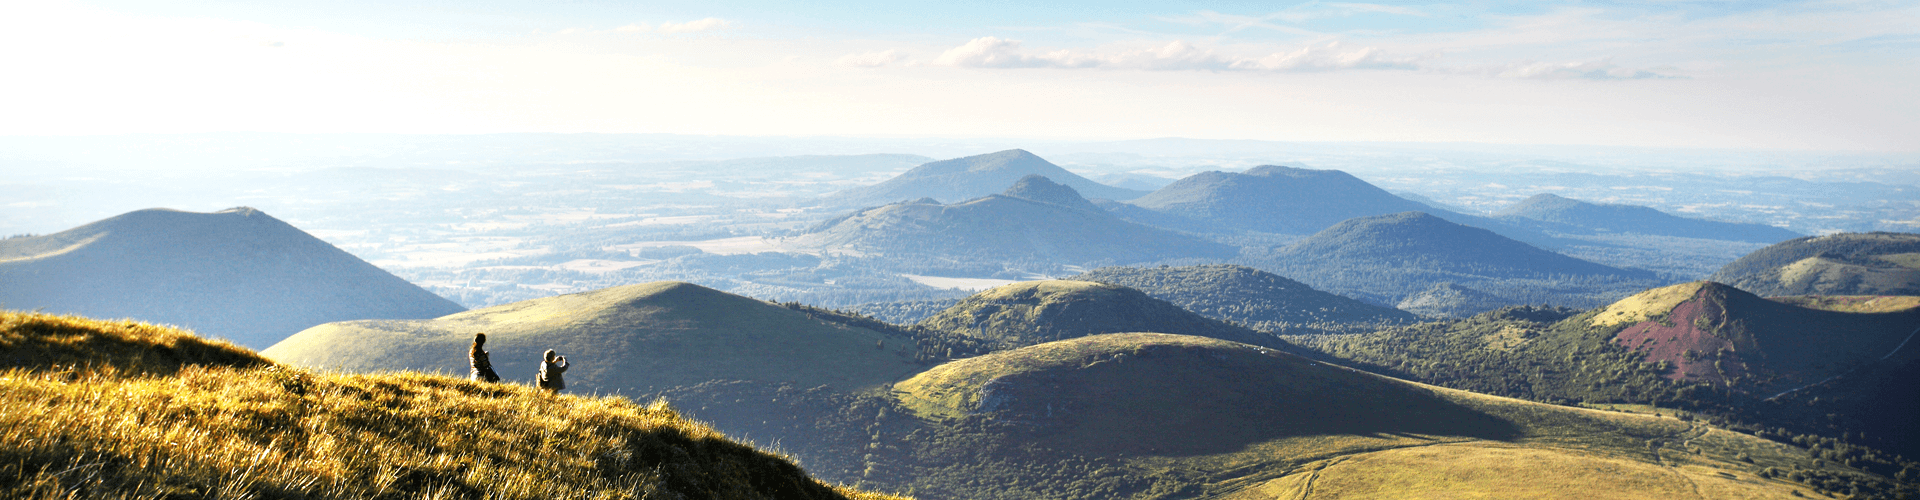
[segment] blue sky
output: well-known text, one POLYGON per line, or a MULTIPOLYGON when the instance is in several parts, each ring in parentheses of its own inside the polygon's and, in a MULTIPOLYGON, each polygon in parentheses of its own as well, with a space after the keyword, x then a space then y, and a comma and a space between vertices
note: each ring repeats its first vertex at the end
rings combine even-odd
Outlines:
POLYGON ((1310 2, 712 2, 520 1, 354 2, 180 1, 14 2, 0 8, 0 62, 21 77, 0 81, 10 119, 0 134, 86 134, 230 131, 451 133, 522 132, 651 132, 705 134, 1126 139, 1158 137, 1327 141, 1434 141, 1914 152, 1920 143, 1920 5, 1913 2, 1486 2, 1408 3, 1310 2))

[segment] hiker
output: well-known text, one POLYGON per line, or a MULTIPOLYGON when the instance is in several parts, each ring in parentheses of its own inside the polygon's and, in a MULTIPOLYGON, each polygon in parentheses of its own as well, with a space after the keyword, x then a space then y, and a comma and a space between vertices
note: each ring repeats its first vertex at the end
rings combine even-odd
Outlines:
POLYGON ((561 374, 568 369, 568 363, 565 357, 556 355, 554 350, 550 349, 544 352, 542 364, 536 379, 538 387, 543 390, 556 394, 566 387, 561 374))
POLYGON ((477 332, 469 352, 470 366, 470 380, 493 383, 497 382, 501 379, 496 373, 491 365, 489 353, 483 349, 486 339, 486 334, 477 332))

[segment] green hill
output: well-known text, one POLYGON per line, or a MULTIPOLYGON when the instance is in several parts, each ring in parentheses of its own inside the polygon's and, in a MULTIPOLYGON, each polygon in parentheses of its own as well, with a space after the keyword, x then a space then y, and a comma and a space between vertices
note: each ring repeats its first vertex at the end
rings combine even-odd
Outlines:
POLYGON ((238 208, 215 213, 197 213, 160 209, 135 211, 50 235, 0 240, 0 307, 111 318, 127 318, 178 325, 211 337, 222 337, 252 348, 264 348, 310 326, 336 321, 381 318, 429 318, 463 311, 462 307, 399 278, 279 220, 251 208, 238 208))
POLYGON ((1315 340, 1307 345, 1334 356, 1406 374, 1417 380, 1463 385, 1459 388, 1545 400, 1582 400, 1644 403, 1688 397, 1677 392, 1696 385, 1734 391, 1748 398, 1761 398, 1831 377, 1867 363, 1920 359, 1920 351, 1895 351, 1920 323, 1920 309, 1903 309, 1895 312, 1861 313, 1811 309, 1764 299, 1719 283, 1697 282, 1652 289, 1582 314, 1530 308, 1507 308, 1458 321, 1429 323, 1338 339, 1315 340), (1589 359, 1576 368, 1568 359, 1589 359))
POLYGON ((1495 214, 1499 217, 1514 217, 1569 225, 1592 231, 1615 233, 1631 233, 1767 243, 1773 243, 1801 237, 1799 233, 1763 224, 1722 222, 1674 216, 1649 207, 1617 204, 1598 204, 1570 199, 1551 194, 1539 194, 1508 207, 1495 214))
POLYGON ((949 362, 894 384, 891 396, 864 396, 743 384, 711 385, 670 395, 717 425, 777 438, 818 470, 840 471, 849 481, 936 498, 1017 499, 1330 498, 1388 496, 1448 498, 1787 498, 1827 491, 1895 492, 1899 486, 1884 476, 1809 457, 1808 450, 1675 417, 1672 411, 1629 413, 1562 407, 1474 394, 1385 378, 1254 346, 1199 337, 1146 333, 1125 333, 1074 338, 949 362))
POLYGON ((656 282, 525 301, 426 320, 353 321, 327 324, 308 329, 262 352, 272 359, 295 366, 362 372, 403 369, 464 375, 468 370, 467 351, 474 333, 486 333, 495 370, 509 380, 530 380, 544 349, 555 349, 576 366, 565 373, 569 392, 638 394, 715 380, 758 380, 796 383, 808 387, 825 384, 848 391, 879 386, 918 370, 915 343, 905 337, 848 325, 843 319, 822 317, 827 312, 802 311, 681 282, 656 282))
POLYGON ((1875 232, 1871 233, 1844 233, 1824 236, 1797 238, 1760 249, 1729 263, 1708 279, 1727 284, 1763 296, 1820 295, 1920 295, 1920 234, 1875 232))
POLYGON ((1128 222, 1101 211, 1073 207, 1087 203, 1064 185, 1042 194, 1031 179, 1017 186, 1009 193, 1043 198, 1042 202, 1011 195, 992 195, 946 206, 918 201, 866 209, 821 223, 789 241, 799 245, 853 252, 886 255, 899 261, 911 256, 972 259, 994 262, 1023 259, 1070 264, 1094 262, 1139 262, 1181 257, 1226 258, 1238 253, 1233 247, 1158 228, 1128 222))
POLYGON ((1286 337, 1301 346, 1376 372, 1467 390, 1540 401, 1649 404, 1687 409, 1783 435, 1855 436, 1855 442, 1906 453, 1920 453, 1920 440, 1899 415, 1911 413, 1881 403, 1913 400, 1909 379, 1897 378, 1920 357, 1907 343, 1920 325, 1920 309, 1896 306, 1911 299, 1882 300, 1880 306, 1836 306, 1843 311, 1813 309, 1760 298, 1724 285, 1698 282, 1648 290, 1591 312, 1514 306, 1456 321, 1434 322, 1359 335, 1286 337), (1879 310, 1884 312, 1843 312, 1846 308, 1879 310), (1835 411, 1841 405, 1861 411, 1835 411))
POLYGON ((1014 149, 993 153, 926 163, 877 185, 848 189, 827 197, 823 201, 833 206, 870 206, 926 197, 951 203, 997 193, 1028 175, 1040 175, 1072 187, 1080 193, 1090 197, 1123 200, 1135 198, 1146 192, 1107 186, 1072 173, 1024 150, 1014 149))
POLYGON ((276 365, 236 346, 203 340, 187 332, 140 323, 0 311, 0 356, 37 355, 0 373, 0 495, 9 498, 283 498, 332 499, 401 498, 600 499, 611 498, 842 499, 884 500, 892 497, 822 484, 785 458, 741 444, 662 405, 641 406, 624 399, 545 395, 523 385, 488 384, 419 373, 352 375, 314 373, 276 365), (58 362, 40 362, 44 353, 61 353, 58 362))
POLYGON ((1130 287, 1207 317, 1244 324, 1257 329, 1286 334, 1337 331, 1414 321, 1416 317, 1408 312, 1369 304, 1353 299, 1319 291, 1297 281, 1249 267, 1219 264, 1175 267, 1104 267, 1065 279, 1098 282, 1130 287))
POLYGON ((1097 334, 1136 331, 1159 331, 1223 339, 1256 345, 1275 347, 1285 345, 1270 335, 1201 316, 1129 287, 1086 281, 1045 280, 1014 283, 979 292, 916 325, 922 328, 983 339, 1003 346, 1016 347, 1097 334))
POLYGON ((1436 284, 1426 290, 1403 299, 1397 305, 1398 309, 1428 317, 1445 318, 1465 317, 1507 306, 1514 305, 1515 301, 1449 282, 1436 284))

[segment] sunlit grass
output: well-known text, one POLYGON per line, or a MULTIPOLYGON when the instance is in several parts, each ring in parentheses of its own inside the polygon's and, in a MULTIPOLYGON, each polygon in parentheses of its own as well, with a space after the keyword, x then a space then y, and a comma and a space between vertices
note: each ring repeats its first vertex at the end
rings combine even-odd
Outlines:
POLYGON ((60 363, 18 363, 0 374, 0 498, 432 498, 541 499, 696 498, 893 498, 819 484, 787 459, 729 440, 706 425, 683 418, 660 401, 645 406, 622 399, 546 395, 526 386, 482 383, 412 372, 351 375, 313 373, 267 363, 251 353, 219 343, 192 344, 190 334, 149 325, 96 322, 80 318, 0 312, 0 359, 53 352, 81 353, 88 346, 110 346, 111 357, 56 356, 60 363), (168 363, 151 353, 162 344, 193 353, 237 353, 229 363, 168 363))

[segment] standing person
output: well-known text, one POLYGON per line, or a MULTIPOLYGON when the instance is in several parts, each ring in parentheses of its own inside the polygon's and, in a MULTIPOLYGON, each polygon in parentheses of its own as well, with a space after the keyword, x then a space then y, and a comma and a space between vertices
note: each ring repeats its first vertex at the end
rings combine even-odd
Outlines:
POLYGON ((477 332, 469 352, 470 368, 470 380, 493 383, 497 382, 501 379, 496 373, 491 365, 489 353, 483 349, 486 339, 486 334, 477 332))
POLYGON ((568 363, 565 357, 556 355, 554 350, 550 349, 544 352, 542 365, 537 375, 537 384, 540 389, 556 394, 563 389, 565 385, 561 374, 568 369, 568 363))

